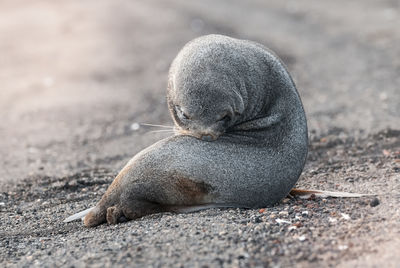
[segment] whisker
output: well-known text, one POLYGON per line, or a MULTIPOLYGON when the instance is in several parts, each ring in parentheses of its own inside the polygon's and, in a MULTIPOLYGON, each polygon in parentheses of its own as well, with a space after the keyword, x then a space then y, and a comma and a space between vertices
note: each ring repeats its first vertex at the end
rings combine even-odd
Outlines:
POLYGON ((170 128, 172 129, 174 126, 161 125, 155 124, 144 123, 140 123, 140 125, 154 127, 170 128))
POLYGON ((157 130, 149 131, 146 133, 176 133, 171 129, 172 130, 167 129, 169 130, 157 130))

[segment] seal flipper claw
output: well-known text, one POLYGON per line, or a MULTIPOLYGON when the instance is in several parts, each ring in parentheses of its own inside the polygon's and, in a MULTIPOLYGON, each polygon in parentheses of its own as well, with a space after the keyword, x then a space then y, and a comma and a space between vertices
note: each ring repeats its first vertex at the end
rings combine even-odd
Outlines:
POLYGON ((113 206, 108 208, 107 209, 106 219, 108 224, 115 224, 119 223, 119 219, 123 216, 122 210, 117 206, 113 206))

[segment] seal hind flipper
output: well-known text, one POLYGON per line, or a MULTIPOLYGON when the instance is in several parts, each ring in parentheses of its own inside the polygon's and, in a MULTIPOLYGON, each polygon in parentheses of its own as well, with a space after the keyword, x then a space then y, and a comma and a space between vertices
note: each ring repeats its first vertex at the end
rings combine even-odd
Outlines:
POLYGON ((306 199, 311 197, 311 195, 314 195, 318 197, 331 197, 354 198, 366 196, 374 196, 377 194, 369 194, 353 193, 343 192, 331 191, 313 190, 309 190, 293 188, 290 192, 289 195, 294 196, 298 196, 303 199, 306 199))
POLYGON ((88 213, 84 218, 84 225, 87 227, 94 227, 98 225, 106 222, 106 214, 107 210, 103 207, 98 205, 88 213))

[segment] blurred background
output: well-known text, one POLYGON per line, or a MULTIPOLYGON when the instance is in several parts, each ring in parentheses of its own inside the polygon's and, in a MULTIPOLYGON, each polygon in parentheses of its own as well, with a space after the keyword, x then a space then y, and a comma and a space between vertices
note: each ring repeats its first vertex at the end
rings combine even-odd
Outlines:
POLYGON ((34 174, 61 175, 100 166, 117 171, 132 156, 164 135, 148 133, 148 129, 138 128, 137 123, 172 124, 167 109, 165 95, 167 74, 170 63, 182 46, 191 39, 204 34, 217 33, 260 42, 275 51, 285 62, 297 85, 306 110, 311 137, 333 133, 338 136, 343 132, 359 138, 389 127, 398 128, 400 113, 400 11, 400 2, 395 0, 321 1, 317 0, 263 1, 214 1, 154 0, 148 1, 114 0, 59 1, 41 0, 10 0, 0 2, 0 184, 25 178, 34 174))

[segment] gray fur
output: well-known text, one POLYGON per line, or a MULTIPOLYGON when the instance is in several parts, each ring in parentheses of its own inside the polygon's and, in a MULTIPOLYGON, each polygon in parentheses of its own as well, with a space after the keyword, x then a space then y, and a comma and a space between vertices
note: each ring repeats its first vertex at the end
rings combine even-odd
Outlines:
POLYGON ((267 49, 260 44, 219 35, 208 35, 196 39, 188 43, 178 54, 170 67, 167 95, 169 108, 179 134, 160 141, 137 154, 120 173, 96 207, 85 218, 85 225, 94 226, 103 222, 116 223, 122 217, 133 219, 148 214, 163 211, 172 211, 176 208, 213 204, 217 206, 262 207, 274 204, 287 195, 297 181, 305 163, 308 145, 306 118, 299 95, 291 78, 281 61, 267 49), (209 142, 200 139, 213 140, 209 142))

